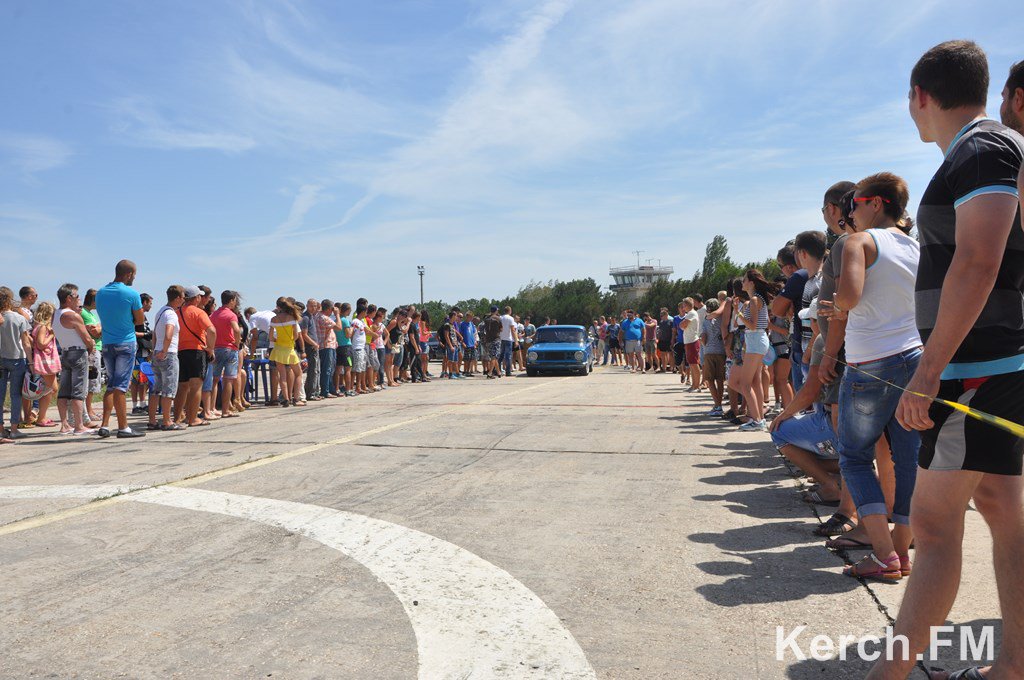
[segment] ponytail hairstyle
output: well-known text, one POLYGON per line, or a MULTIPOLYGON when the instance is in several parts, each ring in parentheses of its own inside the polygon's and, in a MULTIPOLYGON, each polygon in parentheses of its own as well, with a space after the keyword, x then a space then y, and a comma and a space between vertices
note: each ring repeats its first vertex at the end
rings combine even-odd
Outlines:
POLYGON ((766 303, 770 302, 778 293, 780 289, 778 284, 772 283, 766 280, 762 272, 758 268, 747 269, 745 276, 746 280, 750 281, 754 284, 756 294, 760 295, 766 303))
POLYGON ((913 226, 913 222, 907 214, 907 206, 909 202, 909 187, 904 179, 890 172, 882 172, 866 177, 856 184, 856 192, 864 196, 883 198, 882 205, 883 213, 894 221, 901 230, 908 233, 913 226))
POLYGON ((739 298, 743 300, 749 300, 749 296, 742 287, 743 281, 743 277, 738 277, 731 280, 729 287, 731 290, 731 295, 739 298))
POLYGON ((277 309, 283 314, 290 317, 295 321, 299 321, 301 318, 301 314, 297 306, 287 298, 280 296, 276 302, 277 309))

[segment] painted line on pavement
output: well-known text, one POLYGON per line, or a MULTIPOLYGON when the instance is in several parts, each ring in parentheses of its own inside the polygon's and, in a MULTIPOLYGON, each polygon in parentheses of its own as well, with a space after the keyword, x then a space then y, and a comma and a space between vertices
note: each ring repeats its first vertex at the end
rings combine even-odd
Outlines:
MULTIPOLYGON (((142 490, 167 486, 189 487, 270 464, 304 455, 334 446, 353 442, 366 437, 458 412, 458 407, 453 407, 398 422, 385 425, 336 438, 328 441, 310 445, 289 451, 270 455, 212 471, 201 473, 175 481, 157 484, 131 487, 118 487, 117 495, 92 502, 84 505, 14 521, 0 527, 0 536, 7 535, 36 528, 98 510, 130 499, 130 495, 137 493, 142 490)), ((527 387, 465 404, 465 406, 481 405, 510 396, 568 380, 571 375, 556 380, 540 382, 527 387)))
MULTIPOLYGON (((470 552, 442 539, 396 524, 358 514, 315 505, 200 489, 178 488, 171 485, 128 492, 121 499, 242 518, 300 534, 341 552, 365 567, 399 597, 417 638, 420 680, 456 678, 499 678, 532 676, 546 678, 588 679, 597 677, 577 641, 539 597, 504 570, 470 552)), ((95 497, 123 487, 62 486, 0 487, 0 498, 46 498, 95 497)))

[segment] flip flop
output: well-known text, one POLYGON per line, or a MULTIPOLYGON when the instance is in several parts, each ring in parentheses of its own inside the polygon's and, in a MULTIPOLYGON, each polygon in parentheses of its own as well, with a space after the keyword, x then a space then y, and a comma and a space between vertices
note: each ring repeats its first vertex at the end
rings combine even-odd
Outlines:
POLYGON ((210 424, 210 422, 206 420, 201 420, 200 422, 196 423, 192 423, 188 424, 188 427, 206 426, 210 424))
POLYGON ((868 549, 872 548, 871 542, 863 542, 855 538, 841 535, 825 542, 825 547, 833 549, 845 550, 854 549, 868 549))

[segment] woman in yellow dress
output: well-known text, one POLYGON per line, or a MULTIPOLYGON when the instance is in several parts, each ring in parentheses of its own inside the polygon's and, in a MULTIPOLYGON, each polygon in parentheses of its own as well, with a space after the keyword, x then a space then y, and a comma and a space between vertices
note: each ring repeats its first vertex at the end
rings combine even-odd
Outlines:
POLYGON ((295 348, 296 342, 300 342, 301 352, 305 356, 305 350, 299 327, 301 315, 298 307, 289 299, 282 297, 277 299, 275 316, 271 319, 270 330, 270 339, 273 345, 269 359, 276 364, 276 378, 275 393, 280 391, 283 407, 297 404, 298 388, 301 377, 300 357, 295 348))

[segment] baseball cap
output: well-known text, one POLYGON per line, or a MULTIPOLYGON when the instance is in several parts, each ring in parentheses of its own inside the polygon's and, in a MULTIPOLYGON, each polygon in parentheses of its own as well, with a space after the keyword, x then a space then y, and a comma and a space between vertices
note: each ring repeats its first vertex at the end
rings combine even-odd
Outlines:
POLYGON ((498 307, 496 306, 491 306, 490 308, 490 312, 496 312, 498 311, 498 307))
POLYGON ((190 299, 201 296, 205 293, 201 290, 198 286, 193 285, 184 287, 184 296, 186 299, 190 299))

